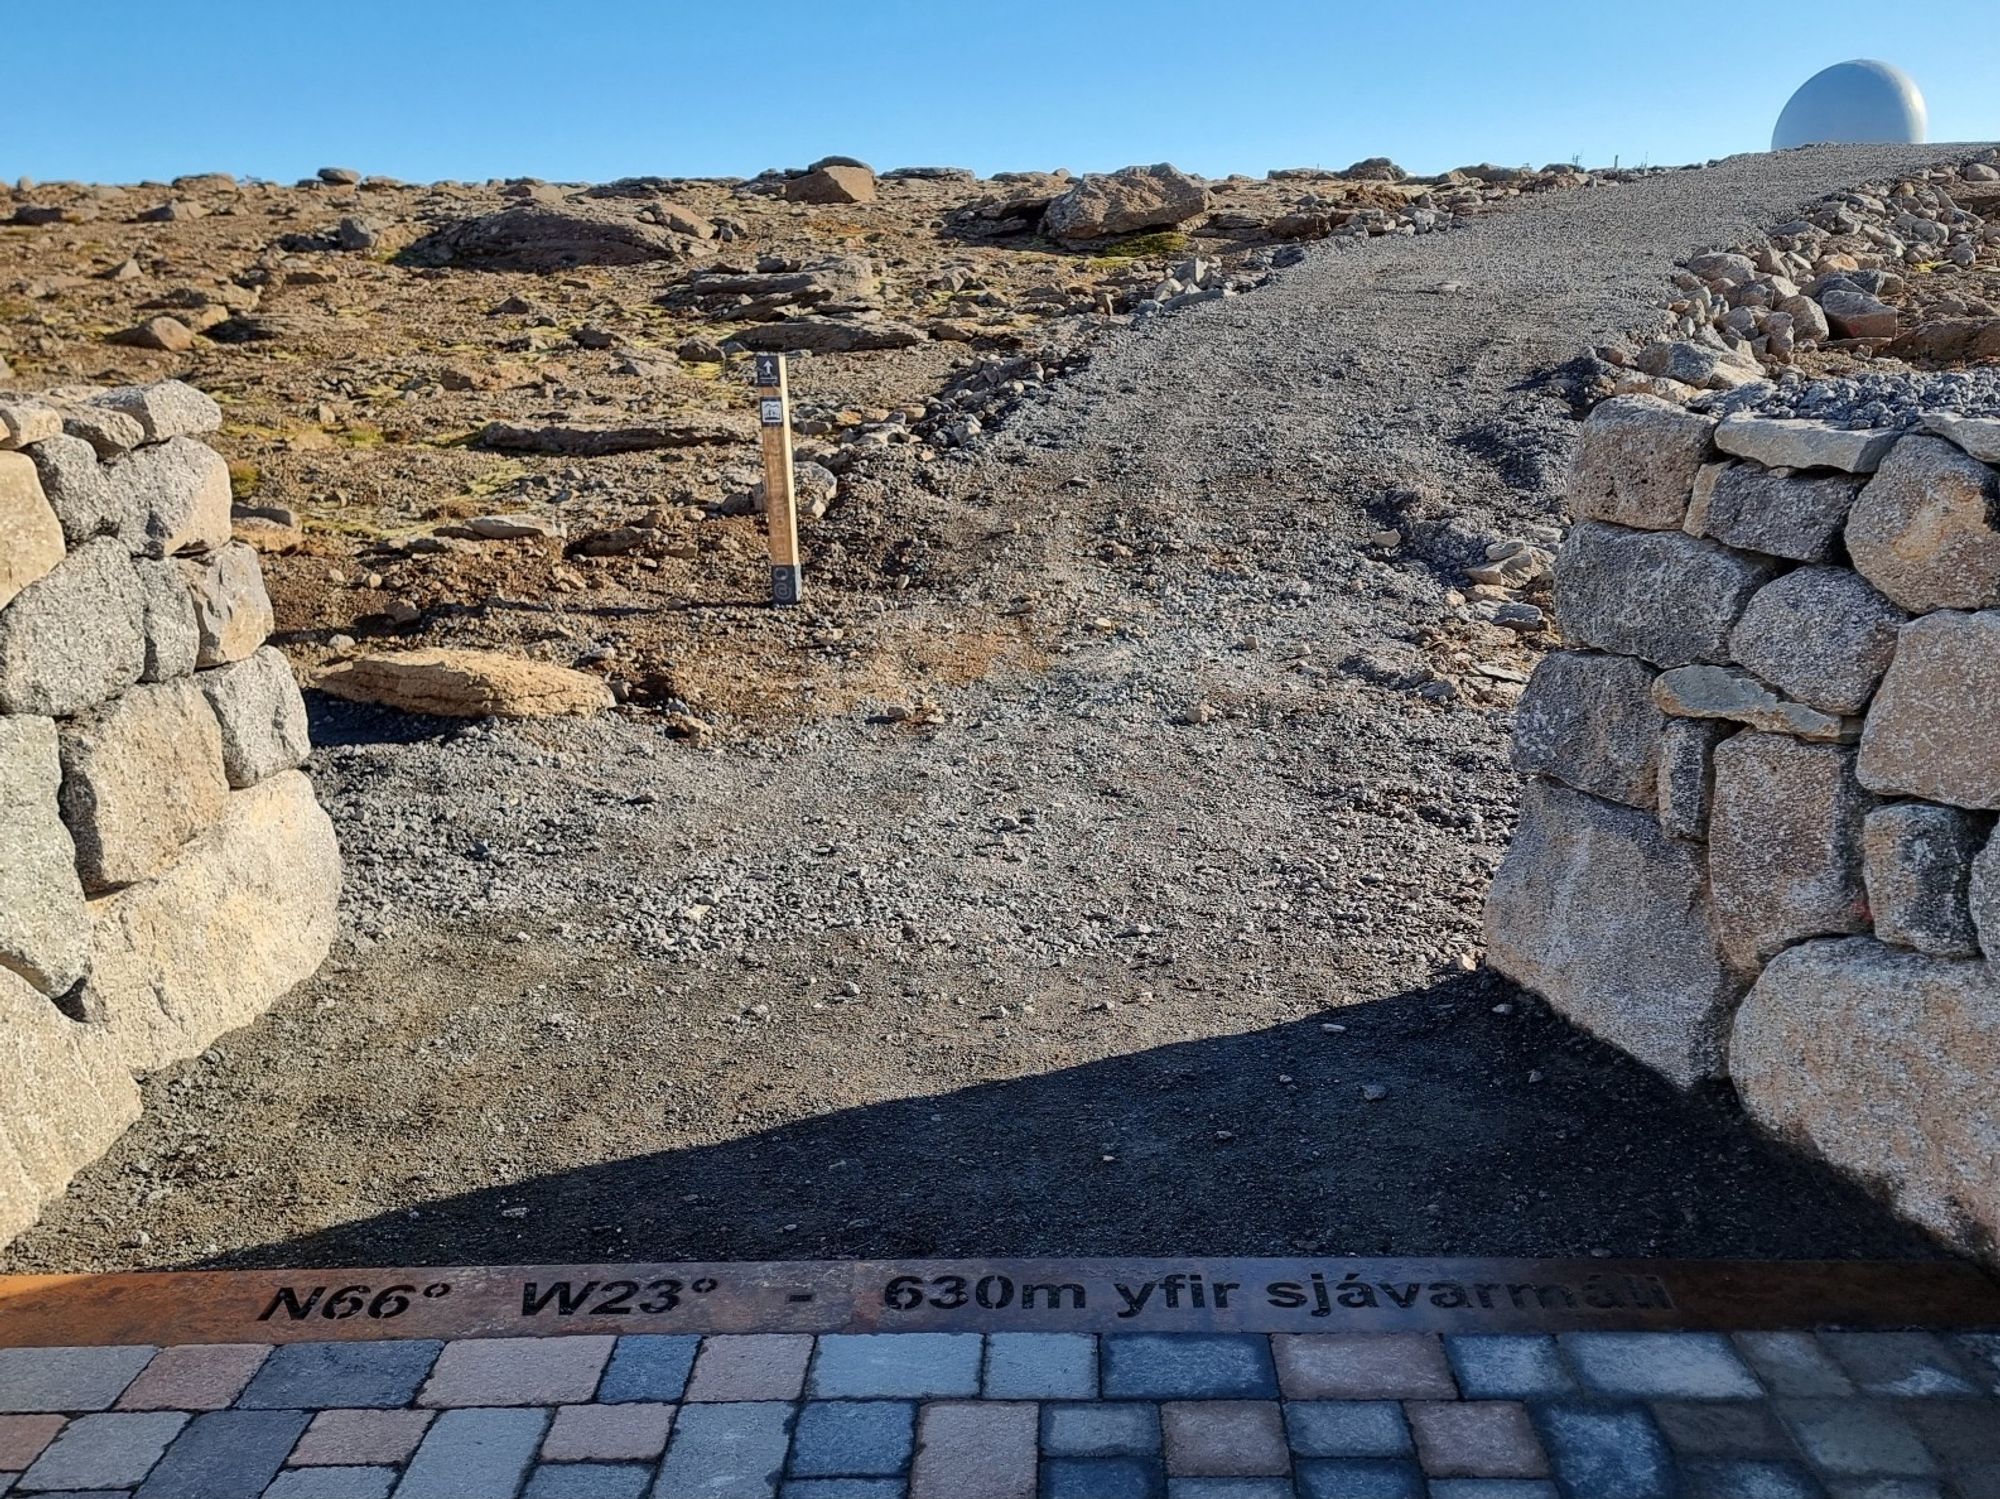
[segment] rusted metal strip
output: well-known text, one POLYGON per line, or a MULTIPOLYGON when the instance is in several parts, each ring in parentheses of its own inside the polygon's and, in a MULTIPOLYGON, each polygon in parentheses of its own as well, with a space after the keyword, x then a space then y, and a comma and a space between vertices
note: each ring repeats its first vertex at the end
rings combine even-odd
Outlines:
POLYGON ((715 1263, 190 1272, 0 1278, 0 1346, 36 1346, 661 1332, 1001 1330, 1307 1332, 1410 1330, 1450 1332, 1907 1327, 2000 1328, 2000 1285, 1970 1264, 1949 1261, 1821 1262, 1247 1258, 715 1263))

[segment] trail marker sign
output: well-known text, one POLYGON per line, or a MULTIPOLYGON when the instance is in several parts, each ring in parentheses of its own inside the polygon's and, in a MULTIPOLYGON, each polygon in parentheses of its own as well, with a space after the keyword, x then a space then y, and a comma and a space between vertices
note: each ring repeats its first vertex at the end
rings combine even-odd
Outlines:
POLYGON ((802 573, 797 530, 797 515, 786 364, 783 354, 754 354, 753 386, 758 396, 759 427, 763 462, 767 541, 771 567, 773 605, 794 606, 802 600, 802 573))

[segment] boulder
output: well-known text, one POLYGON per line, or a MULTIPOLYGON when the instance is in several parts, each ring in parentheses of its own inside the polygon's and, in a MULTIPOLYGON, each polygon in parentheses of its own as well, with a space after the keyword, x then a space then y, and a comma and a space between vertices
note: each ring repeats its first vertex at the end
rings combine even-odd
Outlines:
POLYGON ((1909 361, 1948 364, 1984 363, 2000 357, 2000 318, 1941 318, 1928 321, 1895 337, 1883 351, 1891 357, 1909 361))
POLYGON ((1670 837, 1704 842, 1712 805, 1714 775, 1712 758, 1715 747, 1736 730, 1735 724, 1725 720, 1670 718, 1660 738, 1657 814, 1662 828, 1670 837))
POLYGON ((0 397, 0 451, 17 450, 43 441, 62 432, 62 415, 55 407, 36 401, 0 397))
POLYGON ((196 437, 219 431, 222 425, 222 410, 212 398, 182 381, 170 380, 146 385, 116 388, 91 397, 88 404, 130 416, 139 424, 146 442, 161 443, 175 437, 196 437))
POLYGON ((122 507, 90 442, 61 432, 36 443, 28 452, 36 467, 44 493, 59 520, 66 542, 73 547, 100 535, 115 534, 124 518, 122 507))
POLYGON ((1993 965, 1924 956, 1861 938, 1809 942, 1780 955, 1767 967, 1737 1013, 1731 1047, 1731 1075, 1744 1105, 1761 1123, 1863 1180, 1888 1190, 1898 1210, 1963 1247, 1990 1247, 2000 1234, 2000 1173, 1994 1166, 2000 1119, 2000 977, 1993 965))
POLYGON ((875 175, 868 167, 856 164, 830 164, 817 167, 788 181, 783 196, 790 201, 816 205, 873 203, 877 196, 875 175))
POLYGON ((22 590, 0 613, 0 712, 65 717, 110 697, 139 680, 145 664, 141 589, 133 564, 121 541, 102 537, 79 546, 46 575, 22 590))
POLYGON ((1711 930, 1701 848, 1667 838, 1653 816, 1543 781, 1531 781, 1523 791, 1521 818, 1511 847, 1494 881, 1485 910, 1484 935, 1490 967, 1542 994, 1558 1011, 1682 1086, 1722 1073, 1726 1024, 1744 983, 1723 965, 1711 930))
POLYGON ((1869 918, 1862 873, 1861 838, 1864 819, 1875 803, 1855 779, 1854 751, 1838 745, 1805 743, 1781 734, 1739 733, 1716 747, 1713 809, 1709 826, 1709 870, 1717 936, 1731 966, 1750 972, 1790 944, 1807 937, 1868 930, 1869 918))
POLYGON ((881 296, 881 282, 873 261, 865 255, 839 255, 818 260, 794 270, 746 272, 720 269, 695 272, 679 291, 697 301, 726 300, 726 316, 735 321, 763 321, 783 316, 792 309, 856 310, 877 307, 881 296))
POLYGON ((1987 840, 1984 823, 1966 811, 1922 802, 1907 802, 1881 808, 1867 815, 1863 832, 1864 878, 1876 936, 1883 941, 1942 957, 1977 957, 1981 951, 1967 900, 1973 860, 1987 840))
POLYGON ((1943 438, 1910 435, 1898 442, 1856 500, 1844 534, 1855 567, 1886 596, 1914 614, 1940 609, 1977 609, 2000 605, 2000 476, 1943 438))
POLYGON ((1660 740, 1667 721, 1649 694, 1655 671, 1630 657, 1559 651, 1546 656, 1536 668, 1516 709, 1511 758, 1517 770, 1547 775, 1574 788, 1637 808, 1656 806, 1660 740))
POLYGON ((1652 698, 1661 711, 1677 718, 1730 721, 1765 732, 1789 735, 1813 742, 1852 742, 1860 736, 1861 722, 1857 719, 1835 716, 1783 698, 1748 673, 1714 665, 1693 665, 1664 671, 1652 682, 1652 698))
POLYGON ((1178 226, 1208 211, 1209 195, 1204 183, 1166 163, 1149 166, 1131 166, 1110 174, 1089 174, 1051 201, 1042 218, 1042 232, 1055 239, 1068 241, 1087 240, 1178 226))
POLYGON ((1728 636, 1753 594, 1776 574, 1777 564, 1676 532, 1635 530, 1585 520, 1572 527, 1557 559, 1556 611, 1560 629, 1568 642, 1641 658, 1663 667, 1728 660, 1728 636))
POLYGON ((1865 710, 1894 654, 1898 632, 1909 617, 1856 574, 1835 566, 1802 566, 1755 593, 1729 640, 1734 659, 1792 697, 1828 714, 1854 714, 1865 710))
POLYGON ((1898 432, 1870 430, 1850 431, 1812 420, 1762 417, 1738 414, 1723 418, 1714 435, 1715 445, 1724 453, 1756 461, 1772 469, 1832 468, 1854 473, 1873 473, 1896 443, 1898 432))
POLYGON ((140 1114, 139 1087, 92 1027, 78 1024, 23 981, 0 968, 0 1242, 34 1224, 44 1203, 60 1195, 77 1170, 104 1153, 140 1114))
POLYGON ((274 618, 255 549, 234 541, 205 558, 181 559, 179 564, 195 608, 199 637, 198 666, 210 667, 245 658, 261 646, 272 631, 274 618))
POLYGON ((1755 357, 1727 348, 1678 340, 1649 344, 1639 352, 1635 363, 1643 374, 1698 390, 1730 390, 1764 379, 1764 370, 1755 357))
POLYGON ((1864 481, 1842 473, 1800 473, 1745 463, 1706 465, 1694 486, 1694 498, 1687 512, 1685 528, 1690 534, 1709 537, 1734 547, 1803 562, 1825 561, 1837 553, 1843 528, 1864 481))
MULTIPOLYGON (((834 472, 818 462, 799 460, 793 466, 793 489, 796 508, 800 517, 817 520, 823 517, 839 493, 839 481, 834 472)), ((750 508, 754 513, 763 514, 767 507, 764 479, 758 478, 749 489, 750 508)))
POLYGON ((1338 176, 1355 180, 1389 182, 1402 182, 1410 175, 1390 158, 1378 156, 1357 161, 1338 176))
POLYGON ((85 889, 95 894, 145 879, 169 864, 181 847, 218 818, 227 794, 220 731, 200 687, 191 678, 140 686, 61 725, 62 812, 76 845, 77 865, 85 889))
POLYGON ((158 683, 194 673, 200 655, 201 631, 194 603, 178 559, 135 559, 133 566, 139 584, 140 625, 144 646, 144 663, 140 680, 158 683))
POLYGON ((1820 304, 1833 332, 1841 338, 1858 339, 1894 338, 1898 330, 1898 314, 1894 307, 1863 291, 1832 288, 1821 295, 1820 304))
POLYGON ((747 419, 731 414, 687 414, 676 419, 588 418, 543 424, 491 421, 480 431, 480 445, 501 450, 584 457, 654 449, 732 443, 749 438, 754 430, 747 419))
POLYGON ((567 668, 487 651, 463 649, 431 649, 400 653, 363 656, 325 672, 316 684, 321 690, 349 700, 380 703, 408 712, 450 717, 531 717, 589 715, 612 705, 611 691, 600 678, 567 668))
POLYGON ((1946 611, 1912 621, 1899 632, 1894 656, 1868 714, 1861 742, 1859 773, 1863 784, 1880 793, 1909 795, 1957 806, 1986 810, 2000 809, 2000 612, 1964 613, 1946 611))
POLYGON ((306 707, 289 663, 281 651, 267 644, 241 661, 200 673, 196 679, 219 725, 223 769, 230 787, 241 789, 303 764, 311 750, 306 707))
POLYGON ((248 789, 229 793, 222 816, 157 877, 91 903, 93 950, 87 997, 92 1013, 101 1015, 106 1044, 126 1067, 143 1071, 198 1053, 223 1033, 253 1020, 322 962, 335 932, 341 866, 333 829, 302 772, 284 771, 248 789))
POLYGON ((528 198, 503 210, 452 224, 411 246, 410 257, 425 263, 463 265, 481 269, 538 272, 557 271, 583 265, 626 265, 679 258, 681 251, 677 237, 666 228, 593 203, 549 202, 528 198))
POLYGON ((109 342, 170 353, 187 353, 195 347, 195 335, 185 324, 170 316, 160 314, 109 336, 109 342))
POLYGON ((0 611, 26 587, 51 572, 65 557, 64 531, 42 488, 35 464, 25 455, 11 451, 0 451, 0 611))
POLYGON ((0 972, 10 972, 47 997, 63 996, 86 974, 89 960, 89 926, 71 836, 61 817, 57 797, 61 779, 57 728, 53 720, 27 715, 0 717, 0 972))
POLYGON ((231 489, 227 464, 220 454, 194 439, 176 436, 162 443, 140 448, 105 468, 104 476, 122 513, 118 532, 135 555, 157 558, 222 548, 230 541, 231 489))
POLYGON ((1715 421, 1651 396, 1619 396, 1599 404, 1582 426, 1568 478, 1568 496, 1574 516, 1644 529, 1670 530, 1682 527, 1697 473, 1710 453, 1715 421))

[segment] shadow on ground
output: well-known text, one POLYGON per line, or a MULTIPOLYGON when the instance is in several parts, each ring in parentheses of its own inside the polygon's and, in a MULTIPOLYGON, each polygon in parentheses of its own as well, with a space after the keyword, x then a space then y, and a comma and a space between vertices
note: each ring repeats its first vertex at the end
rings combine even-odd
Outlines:
MULTIPOLYGON (((208 1267, 1011 1255, 1274 1254, 1590 1255, 1831 1259, 1939 1255, 1939 1248, 1846 1180, 1758 1133, 1726 1095, 1682 1095, 1491 975, 1481 974, 1248 1034, 1193 1040, 942 1094, 843 1108, 727 1141, 640 1154, 459 1195, 203 1261, 208 1267)), ((643 1076, 608 1073, 594 1082, 607 1091, 644 1086, 643 1076)))

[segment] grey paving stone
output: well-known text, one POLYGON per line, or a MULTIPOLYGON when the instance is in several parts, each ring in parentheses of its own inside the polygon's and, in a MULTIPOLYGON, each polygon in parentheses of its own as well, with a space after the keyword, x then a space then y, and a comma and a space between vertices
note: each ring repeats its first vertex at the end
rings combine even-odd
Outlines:
POLYGON ((1648 1413, 1641 1406, 1593 1405, 1552 1402, 1530 1408, 1559 1488, 1569 1499, 1675 1499, 1676 1482, 1671 1454, 1648 1413))
POLYGON ((1092 1402, 1086 1403, 1053 1402, 1042 1405, 1040 1439, 1043 1452, 1052 1455, 1086 1457, 1115 1456, 1144 1457, 1155 1456, 1161 1451, 1162 1433, 1158 1406, 1148 1403, 1092 1402))
POLYGON ((2000 1333, 1957 1334, 1951 1341, 1960 1354, 1963 1363, 1987 1389, 1989 1393, 2000 1395, 2000 1333))
POLYGON ((98 1348, 0 1348, 0 1412, 13 1413, 53 1411, 72 1412, 100 1411, 109 1407, 158 1351, 150 1346, 117 1346, 98 1348))
POLYGON ((1827 1481, 1828 1499, 1949 1499, 1939 1481, 1928 1479, 1885 1477, 1837 1478, 1827 1481))
POLYGON ((311 1418, 306 1411, 223 1410, 200 1414, 185 1428, 137 1492, 145 1499, 257 1499, 276 1475, 311 1418))
POLYGON ((1749 1458, 1793 1458, 1798 1450, 1769 1404, 1759 1401, 1677 1401, 1653 1403, 1652 1410, 1656 1421, 1671 1447, 1684 1455, 1749 1458))
POLYGON ((1605 1333, 1564 1333, 1560 1340, 1584 1387, 1604 1395, 1648 1399, 1693 1398, 1760 1398, 1765 1392, 1723 1335, 1712 1333, 1605 1333))
POLYGON ((1562 1499, 1553 1482, 1541 1480, 1495 1479, 1436 1479, 1429 1484, 1429 1499, 1562 1499))
POLYGON ((1291 1448, 1302 1457, 1377 1457, 1410 1455, 1415 1449, 1400 1403, 1389 1401, 1293 1401, 1286 1403, 1285 1418, 1291 1448))
POLYGON ((1938 1467, 1916 1432, 1891 1403, 1859 1400, 1779 1400, 1775 1406, 1807 1456, 1828 1474, 1928 1477, 1937 1476, 1938 1467))
POLYGON ((528 1408, 458 1408, 441 1412, 419 1445, 396 1492, 396 1499, 467 1499, 468 1494, 490 1494, 504 1499, 516 1493, 534 1458, 550 1419, 550 1411, 528 1408))
POLYGON ((1103 1393, 1109 1399, 1276 1398, 1278 1391, 1269 1338, 1258 1334, 1125 1334, 1104 1336, 1101 1346, 1103 1393))
POLYGON ((398 1475, 393 1468, 378 1466, 335 1466, 290 1469, 280 1473, 264 1493, 263 1499, 389 1499, 398 1475))
POLYGON ((1969 1400, 1947 1399, 1898 1401, 1897 1413, 1918 1432, 1934 1455, 1939 1458, 1964 1499, 2000 1499, 2000 1402, 1982 1398, 1969 1400))
POLYGON ((1824 1333, 1820 1341, 1862 1390, 1872 1395, 1906 1397, 1945 1396, 1972 1396, 1984 1393, 1971 1372, 1941 1338, 1925 1331, 1824 1333))
POLYGON ((176 1412, 88 1414, 70 1422, 24 1472, 21 1485, 28 1490, 109 1488, 141 1482, 187 1423, 187 1414, 176 1412))
POLYGON ((874 1478, 870 1479, 831 1479, 793 1480, 785 1483, 780 1492, 780 1499, 906 1499, 908 1487, 901 1479, 874 1478))
POLYGON ((1097 1394, 1097 1339, 1088 1334, 994 1333, 987 1337, 984 1394, 990 1398, 1017 1399, 1088 1400, 1097 1394))
POLYGON ((1414 1461, 1390 1459, 1313 1459, 1297 1463, 1294 1478, 1299 1499, 1424 1499, 1426 1491, 1423 1477, 1414 1461))
POLYGON ((682 1398, 700 1341, 697 1335, 635 1335, 619 1337, 598 1386, 596 1398, 599 1403, 652 1402, 676 1402, 682 1398))
MULTIPOLYGON (((539 1338, 468 1338, 447 1342, 416 1400, 424 1407, 484 1407, 553 1405, 588 1402, 599 1385, 615 1340, 607 1335, 539 1338)), ((687 1373, 683 1367, 678 1378, 684 1386, 687 1373)))
POLYGON ((822 1335, 808 1375, 807 1391, 813 1399, 864 1398, 915 1399, 975 1396, 979 1391, 982 1339, 979 1334, 920 1333, 822 1335))
POLYGON ((1682 1465, 1683 1499, 1826 1499, 1820 1483, 1799 1463, 1773 1460, 1730 1459, 1695 1459, 1682 1465))
POLYGON ((1046 1458, 1040 1468, 1040 1499, 1162 1499, 1167 1492, 1165 1476, 1158 1460, 1132 1457, 1046 1458))
POLYGON ((643 1499, 654 1474, 650 1464, 561 1463, 540 1465, 531 1476, 522 1499, 643 1499))
POLYGON ((391 1341, 346 1343, 320 1342, 279 1346, 257 1372, 235 1404, 240 1409, 394 1408, 408 1405, 444 1345, 438 1340, 391 1341))
POLYGON ((1269 1477, 1182 1477, 1168 1479, 1167 1499, 1294 1499, 1300 1492, 1287 1480, 1269 1477))
POLYGON ((1548 1334, 1448 1336, 1445 1340, 1446 1354, 1463 1396, 1468 1399, 1527 1399, 1560 1396, 1573 1392, 1575 1384, 1563 1362, 1554 1337, 1548 1334))
POLYGON ((1845 1396, 1853 1393, 1853 1384, 1811 1332, 1739 1332, 1731 1336, 1738 1350, 1773 1396, 1792 1397, 1845 1396))
POLYGON ((776 1492, 789 1441, 793 1406, 783 1402, 725 1402, 685 1406, 678 1417, 651 1499, 770 1499, 776 1492))
POLYGON ((907 1466, 913 1453, 916 1406, 905 1401, 814 1401, 802 1406, 795 1425, 789 1467, 793 1477, 863 1477, 899 1475, 907 1466))

